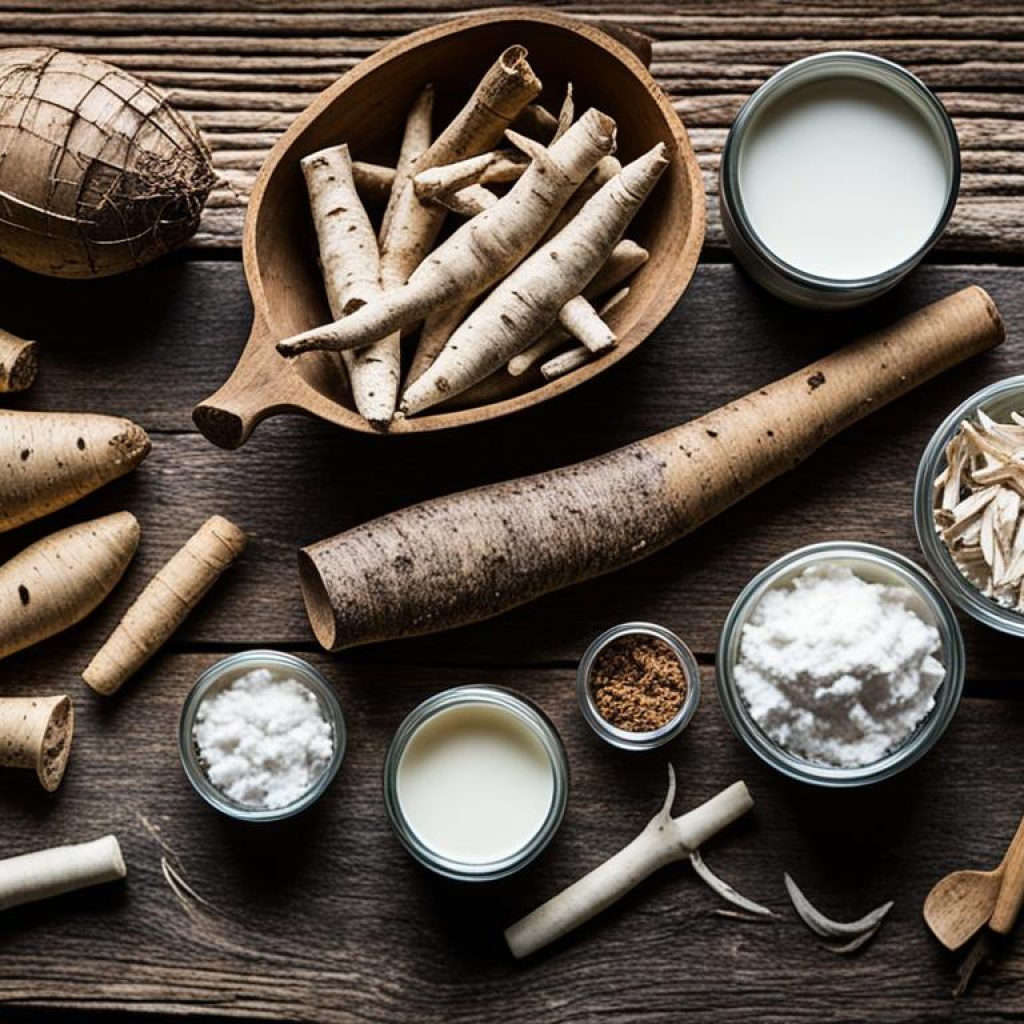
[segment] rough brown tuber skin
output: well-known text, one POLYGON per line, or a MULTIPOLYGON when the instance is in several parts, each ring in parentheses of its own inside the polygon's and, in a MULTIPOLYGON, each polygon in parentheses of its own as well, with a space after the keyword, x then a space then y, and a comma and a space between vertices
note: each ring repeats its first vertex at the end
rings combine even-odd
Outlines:
POLYGON ((20 392, 28 389, 35 380, 38 364, 35 341, 27 340, 0 329, 0 393, 20 392))
POLYGON ((29 546, 0 567, 0 659, 62 631, 82 620, 103 601, 121 578, 136 551, 140 534, 139 524, 131 513, 120 512, 58 531, 29 546))
POLYGON ((207 148, 189 118, 174 109, 160 92, 132 75, 93 57, 44 48, 19 48, 0 51, 0 257, 34 272, 65 278, 99 277, 137 268, 185 242, 197 229, 202 208, 216 180, 207 148))
POLYGON ((0 497, 0 532, 12 529, 70 504, 135 468, 150 453, 150 441, 144 430, 127 419, 95 414, 11 411, 0 411, 0 473, 3 479, 3 491, 0 497))
POLYGON ((300 575, 307 611, 317 639, 328 650, 432 632, 486 619, 550 592, 630 564, 670 544, 800 462, 841 430, 939 373, 1003 340, 1003 326, 993 302, 981 288, 970 287, 931 305, 780 380, 693 421, 599 457, 552 471, 435 499, 377 519, 300 551, 300 575))

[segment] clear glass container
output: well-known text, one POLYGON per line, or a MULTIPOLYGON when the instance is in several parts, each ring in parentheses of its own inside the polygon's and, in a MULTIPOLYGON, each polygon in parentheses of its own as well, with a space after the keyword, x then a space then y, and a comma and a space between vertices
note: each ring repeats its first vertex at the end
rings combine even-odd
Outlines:
POLYGON ((543 711, 526 698, 502 687, 479 685, 467 685, 443 691, 429 698, 413 709, 397 730, 386 757, 384 772, 384 799, 390 821, 400 841, 419 863, 442 876, 460 881, 490 881, 506 877, 525 867, 543 851, 558 830, 564 815, 569 793, 569 770, 566 752, 558 732, 543 711), (512 715, 536 737, 550 760, 553 782, 551 805, 541 826, 531 839, 515 852, 499 860, 482 863, 469 863, 451 859, 428 845, 416 834, 403 811, 398 793, 398 770, 408 744, 419 728, 432 717, 456 707, 477 705, 496 708, 512 715))
POLYGON ((700 702, 700 680, 699 667, 689 648, 673 633, 660 625, 644 622, 627 622, 611 628, 596 638, 585 651, 577 670, 577 696, 583 716, 595 733, 612 745, 624 750, 645 751, 660 747, 678 736, 690 722, 700 702), (615 727, 603 717, 595 704, 590 679, 595 659, 609 643, 623 636, 636 634, 652 636, 665 642, 677 657, 687 681, 687 692, 681 707, 674 717, 657 730, 646 732, 634 732, 615 727))
POLYGON ((271 822, 294 816, 316 802, 335 777, 344 757, 347 735, 343 713, 330 684, 320 672, 303 660, 286 653, 267 650, 251 650, 230 656, 209 667, 198 679, 183 704, 179 724, 179 751, 185 773, 194 788, 208 804, 230 817, 248 822, 271 822), (264 668, 302 683, 315 695, 325 718, 331 726, 333 738, 333 754, 321 775, 299 799, 284 807, 269 809, 249 807, 233 801, 209 780, 203 767, 193 736, 196 714, 202 701, 243 675, 258 668, 264 668))
POLYGON ((830 51, 798 60, 775 73, 748 98, 730 129, 723 151, 720 167, 720 207, 724 229, 735 255, 756 282, 787 302, 815 308, 830 309, 850 308, 873 299, 893 287, 917 265, 942 234, 956 203, 960 182, 960 156, 958 140, 951 118, 939 100, 921 81, 900 65, 870 54, 853 51, 830 51), (740 157, 745 137, 763 110, 794 90, 816 81, 858 77, 889 89, 909 103, 933 129, 941 145, 947 165, 948 187, 946 203, 929 237, 917 252, 898 264, 874 276, 856 279, 836 279, 822 277, 800 270, 774 254, 753 229, 745 209, 740 181, 740 157))
POLYGON ((717 687, 725 715, 734 731, 758 757, 787 777, 822 787, 843 788, 860 786, 890 778, 920 759, 941 737, 955 714, 964 688, 965 658, 963 639, 954 611, 928 576, 912 561, 883 547, 855 542, 831 542, 809 545, 780 558, 754 577, 741 592, 726 618, 717 653, 717 687), (824 563, 846 565, 865 581, 907 586, 916 596, 914 611, 939 630, 940 648, 937 657, 947 671, 937 690, 933 709, 903 742, 879 761, 861 767, 835 767, 810 762, 785 750, 761 730, 740 694, 734 676, 744 624, 767 590, 787 583, 811 565, 824 563))
POLYGON ((954 410, 943 422, 929 441, 918 467, 914 495, 914 521, 919 543, 929 566, 943 589, 958 607, 983 624, 1013 636, 1024 637, 1024 615, 985 596, 960 571, 933 524, 934 481, 946 466, 945 448, 963 421, 975 419, 979 408, 996 420, 1009 419, 1010 411, 1024 412, 1024 376, 1016 376, 993 384, 974 394, 954 410))

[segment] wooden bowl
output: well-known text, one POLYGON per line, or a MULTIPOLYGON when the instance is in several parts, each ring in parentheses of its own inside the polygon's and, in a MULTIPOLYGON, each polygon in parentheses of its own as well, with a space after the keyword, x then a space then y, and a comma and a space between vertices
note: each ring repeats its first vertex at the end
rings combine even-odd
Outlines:
POLYGON ((250 199, 243 240, 244 265, 254 306, 252 332, 235 370, 223 387, 193 411, 194 422, 207 438, 226 449, 241 446, 261 419, 284 412, 304 412, 351 429, 370 432, 368 423, 336 396, 348 394, 332 359, 316 352, 286 361, 274 348, 276 341, 330 320, 317 262, 314 235, 299 160, 307 154, 342 141, 349 143, 356 159, 394 164, 405 115, 421 88, 430 81, 436 84, 435 124, 442 124, 462 104, 487 66, 509 45, 522 43, 545 88, 540 101, 557 110, 568 79, 574 84, 578 111, 593 105, 619 122, 619 156, 625 163, 661 141, 669 146, 671 164, 626 234, 648 248, 652 257, 634 278, 628 298, 616 310, 614 325, 621 341, 612 352, 560 379, 491 405, 414 417, 394 423, 388 434, 424 432, 465 425, 503 416, 552 398, 601 373, 638 346, 673 308, 691 279, 703 241, 705 218, 702 178, 686 131, 648 71, 627 47, 595 26, 544 10, 512 7, 456 19, 403 37, 364 61, 318 97, 282 136, 263 165, 250 199))

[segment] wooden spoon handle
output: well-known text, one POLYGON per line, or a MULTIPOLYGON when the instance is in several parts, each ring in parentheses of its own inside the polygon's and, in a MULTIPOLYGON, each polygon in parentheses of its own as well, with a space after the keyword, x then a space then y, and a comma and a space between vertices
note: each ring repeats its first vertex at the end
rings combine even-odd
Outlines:
POLYGON ((998 934, 1006 934, 1012 929, 1024 901, 1024 819, 1023 817, 1004 858, 1004 871, 1003 878, 993 913, 989 921, 989 927, 998 934))

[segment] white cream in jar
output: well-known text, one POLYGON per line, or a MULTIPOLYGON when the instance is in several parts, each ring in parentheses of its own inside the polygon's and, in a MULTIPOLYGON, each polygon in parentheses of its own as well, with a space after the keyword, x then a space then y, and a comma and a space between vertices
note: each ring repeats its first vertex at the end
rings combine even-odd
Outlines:
POLYGON ((385 793, 389 813, 400 839, 421 863, 450 877, 480 880, 505 876, 529 862, 547 843, 559 825, 567 797, 568 771, 563 747, 552 725, 538 709, 510 692, 494 687, 464 687, 442 692, 416 708, 399 729, 388 756, 385 777, 385 793))

